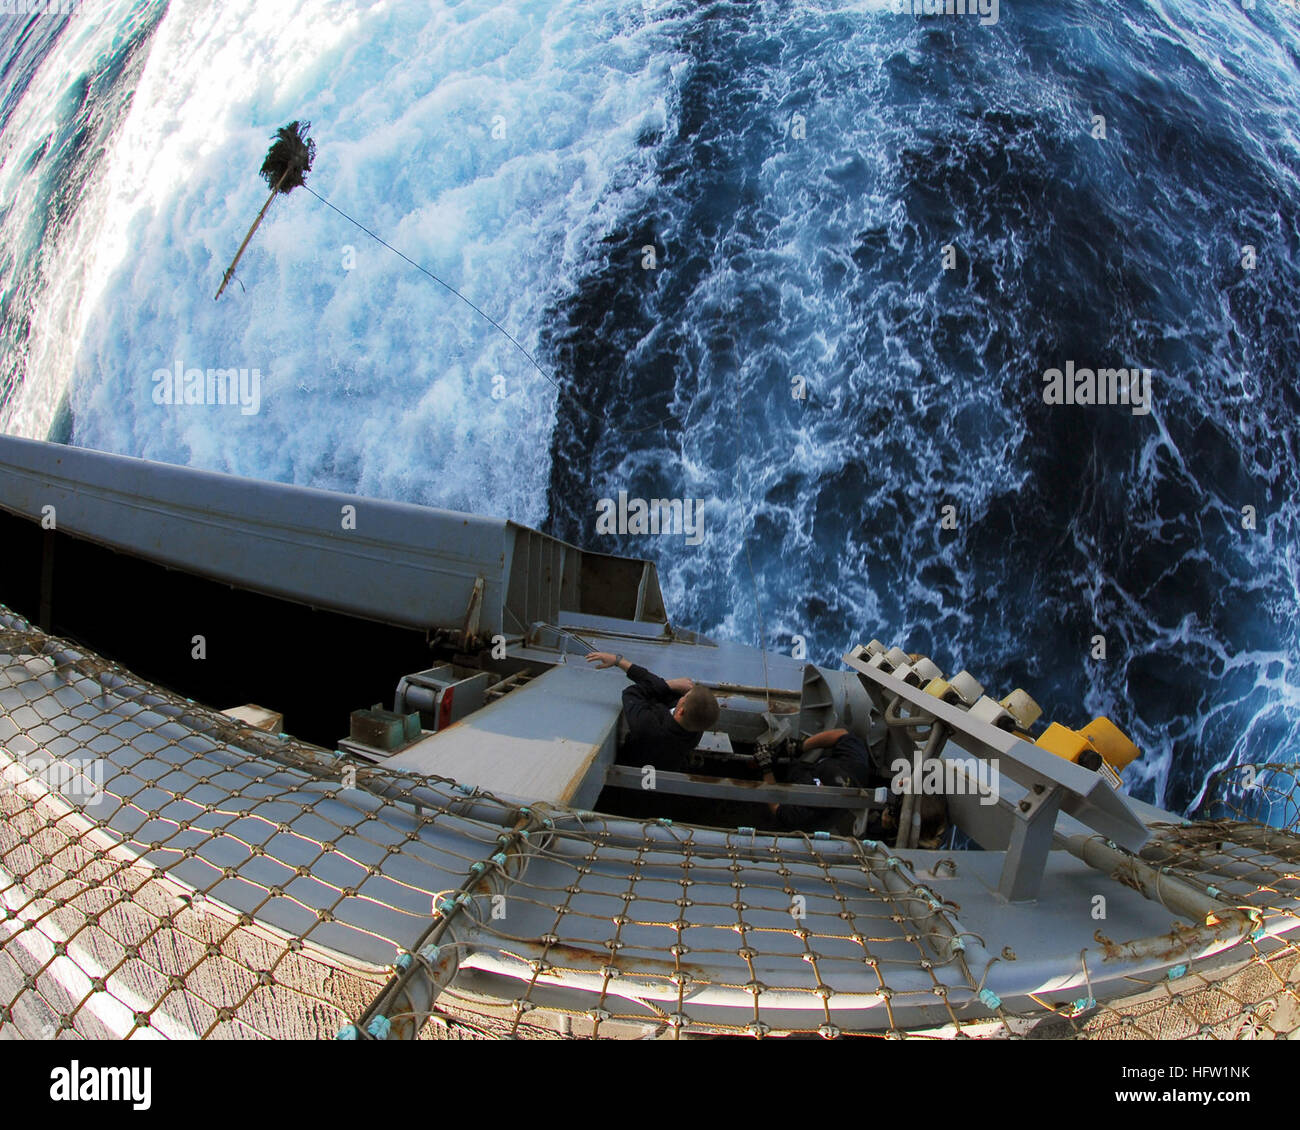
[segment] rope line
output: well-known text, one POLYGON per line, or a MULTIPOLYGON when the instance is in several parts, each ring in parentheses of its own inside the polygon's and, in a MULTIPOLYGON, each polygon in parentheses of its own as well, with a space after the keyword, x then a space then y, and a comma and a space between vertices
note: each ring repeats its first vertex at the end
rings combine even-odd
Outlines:
MULTIPOLYGON (((540 375, 561 394, 564 390, 560 383, 551 376, 528 350, 503 326, 479 306, 450 284, 391 244, 365 225, 304 184, 302 188, 326 206, 407 263, 457 297, 510 341, 540 375)), ((625 430, 630 435, 658 428, 674 420, 673 416, 666 416, 649 425, 625 430)), ((596 421, 600 417, 587 409, 575 399, 571 399, 571 406, 589 420, 596 421)))
POLYGON ((304 184, 302 188, 328 207, 403 260, 459 298, 506 337, 532 365, 542 377, 559 391, 560 386, 540 365, 524 346, 498 322, 454 287, 389 243, 373 231, 304 184))

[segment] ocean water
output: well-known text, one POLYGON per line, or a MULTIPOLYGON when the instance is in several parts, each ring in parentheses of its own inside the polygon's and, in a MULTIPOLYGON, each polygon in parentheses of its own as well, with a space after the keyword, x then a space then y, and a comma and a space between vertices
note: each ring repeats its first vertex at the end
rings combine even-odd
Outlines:
POLYGON ((406 2, 119 2, 0 19, 0 429, 148 458, 509 517, 593 548, 654 558, 675 620, 711 634, 806 653, 824 664, 873 636, 969 670, 997 694, 1021 684, 1066 725, 1108 713, 1145 751, 1125 776, 1135 796, 1191 812, 1213 770, 1240 762, 1300 761, 1300 390, 1300 9, 1286 1, 1182 6, 1144 0, 1004 0, 990 16, 901 14, 894 3, 406 2), (301 189, 276 201, 221 302, 211 296, 267 192, 256 172, 275 126, 308 118, 320 152, 307 185, 481 306, 536 357, 546 376, 469 307, 301 189), (1043 373, 1068 366, 1151 369, 1149 410, 1044 403, 1043 373), (257 369, 259 410, 154 404, 154 372, 176 366, 257 369), (700 500, 704 537, 597 534, 598 503, 619 494, 700 500))

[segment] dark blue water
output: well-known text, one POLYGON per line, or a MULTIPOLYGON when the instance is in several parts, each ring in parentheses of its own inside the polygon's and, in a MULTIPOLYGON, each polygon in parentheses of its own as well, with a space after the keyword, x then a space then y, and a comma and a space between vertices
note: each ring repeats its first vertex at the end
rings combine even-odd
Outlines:
POLYGON ((1133 791, 1181 810, 1193 804, 1209 767, 1231 760, 1295 759, 1297 748, 1297 371, 1300 295, 1300 65, 1294 15, 1229 13, 1208 29, 1179 31, 1147 4, 1008 4, 994 29, 946 18, 883 29, 841 14, 715 4, 685 35, 695 66, 681 88, 677 117, 657 147, 657 189, 610 239, 610 253, 554 311, 550 356, 605 419, 564 412, 553 443, 552 506, 560 533, 579 540, 596 499, 627 483, 630 494, 717 498, 712 535, 702 547, 661 554, 682 619, 756 640, 760 608, 770 642, 786 649, 797 632, 823 662, 871 635, 931 654, 946 668, 968 667, 992 689, 1024 685, 1061 722, 1108 712, 1148 750, 1133 791), (1072 358, 1083 364, 1153 368, 1153 411, 1043 404, 1041 373, 1072 358), (629 247, 663 247, 663 272, 629 271, 629 247), (791 372, 807 374, 813 392, 802 405, 788 395, 791 372), (783 128, 796 112, 809 123, 802 143, 783 128), (941 529, 941 505, 955 506, 957 529, 941 529), (1257 248, 1257 269, 1240 267, 1243 244, 1257 248), (956 270, 939 269, 946 244, 956 246, 956 270), (1254 506, 1258 528, 1243 530, 1241 507, 1254 506), (1105 140, 1094 137, 1093 114, 1105 114, 1105 140), (1105 660, 1093 660, 1094 636, 1105 636, 1105 660), (756 608, 744 548, 759 580, 756 608), (668 426, 636 432, 666 414, 668 426))
MULTIPOLYGON (((1300 288, 1300 14, 1290 8, 1007 1, 990 27, 970 17, 911 18, 867 5, 750 3, 550 6, 358 9, 357 22, 293 83, 213 106, 212 152, 133 220, 138 259, 111 276, 68 367, 73 442, 220 469, 504 514, 594 548, 655 558, 674 619, 708 633, 789 650, 803 636, 811 660, 827 663, 873 636, 970 671, 998 696, 1022 685, 1066 725, 1108 713, 1145 751, 1126 777, 1134 794, 1188 812, 1216 766, 1300 756, 1300 451, 1296 431, 1300 288), (307 199, 280 206, 242 268, 240 297, 214 310, 210 287, 261 200, 252 177, 268 127, 311 117, 322 154, 311 183, 500 316, 564 387, 558 401, 513 350, 437 288, 379 251, 346 277, 335 269, 340 246, 365 240, 307 199), (267 409, 258 418, 160 420, 148 414, 147 373, 183 347, 267 365, 267 409), (1067 364, 1152 369, 1152 409, 1044 404, 1042 374, 1067 364), (618 494, 704 500, 705 540, 594 533, 597 502, 618 494), (527 392, 502 406, 474 396, 499 371, 527 392), (478 124, 502 111, 510 140, 493 150, 478 124)), ((6 286, 59 239, 46 231, 3 241, 6 286)), ((43 50, 8 48, 0 111, 22 97, 21 76, 43 50)), ((3 334, 18 357, 37 282, 3 308, 3 334)), ((228 33, 255 74, 258 45, 232 5, 228 33)), ((77 213, 67 173, 49 188, 52 223, 77 213)), ((111 78, 108 62, 67 77, 70 94, 111 78)), ((175 65, 181 83, 203 56, 198 30, 175 65)), ((4 159, 49 162, 26 137, 4 159)), ((310 2, 285 27, 311 23, 310 2)))

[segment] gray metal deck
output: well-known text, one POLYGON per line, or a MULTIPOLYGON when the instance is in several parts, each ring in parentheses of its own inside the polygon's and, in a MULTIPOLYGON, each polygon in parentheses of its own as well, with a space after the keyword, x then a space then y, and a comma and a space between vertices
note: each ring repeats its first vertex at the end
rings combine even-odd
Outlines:
MULTIPOLYGON (((1282 835, 1249 853, 1216 829, 1202 842, 1170 814, 1132 803, 1074 766, 864 671, 866 683, 941 715, 977 757, 1006 759, 998 805, 963 810, 989 851, 936 852, 826 836, 687 826, 589 812, 611 760, 624 674, 585 666, 583 644, 618 651, 666 677, 687 675, 762 714, 799 714, 802 691, 816 685, 822 712, 856 710, 856 727, 868 727, 858 673, 833 672, 668 627, 650 565, 586 552, 505 523, 0 438, 0 506, 38 520, 43 505, 56 506, 60 530, 199 574, 390 623, 512 637, 502 670, 543 670, 508 696, 374 767, 246 726, 143 680, 0 609, 0 989, 56 1015, 92 1000, 131 1028, 262 1031, 277 1015, 268 1003, 286 956, 312 948, 321 962, 393 973, 360 1022, 416 1014, 442 990, 476 1010, 543 1013, 631 1031, 800 1032, 1009 1029, 1057 1004, 1121 997, 1300 931, 1294 841, 1282 835), (48 780, 49 757, 97 764, 102 795, 82 804, 48 780), (265 969, 227 958, 210 938, 212 921, 255 932, 274 958, 265 969), (1015 903, 997 893, 1019 854, 1042 865, 1034 902, 1015 903), (1160 869, 1106 841, 1110 836, 1178 862, 1160 869), (193 994, 183 975, 211 960, 211 974, 193 994), (356 506, 356 530, 339 525, 343 507, 356 506), (1028 849, 1016 822, 1035 825, 1028 849)), ((299 1016, 335 1015, 316 986, 299 1016)))

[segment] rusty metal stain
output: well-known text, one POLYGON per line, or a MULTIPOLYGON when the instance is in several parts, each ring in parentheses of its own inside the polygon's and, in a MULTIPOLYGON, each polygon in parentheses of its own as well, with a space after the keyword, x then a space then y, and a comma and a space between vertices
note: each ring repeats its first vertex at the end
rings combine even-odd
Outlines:
POLYGON ((1133 942, 1118 944, 1096 932, 1096 937, 1103 945, 1103 957, 1105 961, 1130 959, 1135 956, 1171 962, 1183 959, 1194 946, 1202 945, 1206 940, 1204 932, 1200 929, 1175 922, 1169 934, 1133 942))
POLYGON ((712 785, 719 784, 754 789, 764 787, 765 782, 745 779, 729 778, 721 778, 709 775, 693 774, 685 774, 687 778, 693 782, 712 785))
POLYGON ((1117 868, 1109 874, 1110 878, 1119 884, 1130 888, 1145 896, 1147 895, 1146 888, 1139 878, 1131 871, 1117 868))
POLYGON ((564 966, 569 965, 580 970, 600 973, 607 968, 616 969, 621 977, 634 977, 649 972, 661 972, 666 975, 676 973, 686 973, 694 980, 712 984, 713 978, 701 966, 650 957, 637 957, 635 970, 623 970, 612 960, 608 951, 594 951, 566 943, 552 943, 543 950, 547 964, 564 966))

